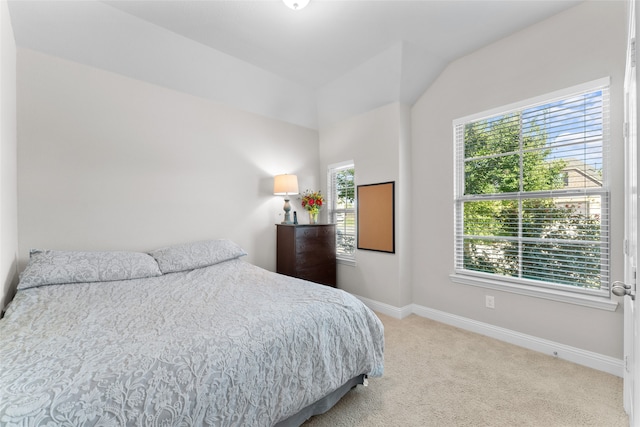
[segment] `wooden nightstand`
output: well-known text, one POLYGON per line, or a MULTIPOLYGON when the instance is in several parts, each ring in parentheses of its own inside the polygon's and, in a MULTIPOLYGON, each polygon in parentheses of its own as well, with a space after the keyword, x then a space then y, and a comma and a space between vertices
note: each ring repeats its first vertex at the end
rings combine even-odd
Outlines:
POLYGON ((277 273, 283 274, 331 286, 336 288, 336 247, 335 224, 295 225, 277 224, 277 273))

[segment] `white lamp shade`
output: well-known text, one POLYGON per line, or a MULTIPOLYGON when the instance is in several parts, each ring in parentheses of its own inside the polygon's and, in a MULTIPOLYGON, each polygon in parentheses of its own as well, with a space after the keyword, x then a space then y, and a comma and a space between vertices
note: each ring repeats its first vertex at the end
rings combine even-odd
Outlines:
POLYGON ((283 195, 298 194, 299 190, 298 185, 297 175, 282 174, 274 177, 274 195, 283 195))
POLYGON ((307 6, 310 0, 283 0, 284 3, 290 8, 294 10, 298 10, 302 9, 307 6))

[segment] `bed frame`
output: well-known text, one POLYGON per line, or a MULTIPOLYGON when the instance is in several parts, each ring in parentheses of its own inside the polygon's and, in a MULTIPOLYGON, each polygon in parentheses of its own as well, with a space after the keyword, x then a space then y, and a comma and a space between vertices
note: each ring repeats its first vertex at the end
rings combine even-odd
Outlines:
POLYGON ((278 422, 274 427, 297 427, 301 425, 312 416, 321 414, 326 412, 330 409, 349 391, 357 386, 365 383, 366 375, 362 374, 350 380, 334 391, 312 404, 304 408, 299 412, 282 421, 278 422))

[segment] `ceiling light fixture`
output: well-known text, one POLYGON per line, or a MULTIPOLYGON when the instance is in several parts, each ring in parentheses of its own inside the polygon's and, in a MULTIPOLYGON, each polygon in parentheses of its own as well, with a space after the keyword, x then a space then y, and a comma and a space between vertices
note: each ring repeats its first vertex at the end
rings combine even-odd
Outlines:
POLYGON ((294 10, 300 10, 307 6, 310 0, 283 0, 286 6, 294 10))

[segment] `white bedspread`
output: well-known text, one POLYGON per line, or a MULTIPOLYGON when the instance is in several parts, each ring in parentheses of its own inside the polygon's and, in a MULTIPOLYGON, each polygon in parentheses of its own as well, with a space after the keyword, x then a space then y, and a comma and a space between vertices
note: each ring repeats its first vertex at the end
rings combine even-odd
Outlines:
POLYGON ((0 424, 5 425, 34 426, 89 425, 173 426, 200 425, 269 426, 290 416, 359 374, 381 376, 383 369, 383 327, 378 318, 357 299, 343 291, 268 272, 238 258, 208 267, 150 278, 120 281, 43 286, 19 291, 0 323, 0 424))

